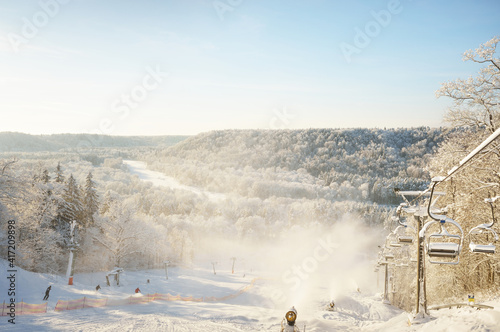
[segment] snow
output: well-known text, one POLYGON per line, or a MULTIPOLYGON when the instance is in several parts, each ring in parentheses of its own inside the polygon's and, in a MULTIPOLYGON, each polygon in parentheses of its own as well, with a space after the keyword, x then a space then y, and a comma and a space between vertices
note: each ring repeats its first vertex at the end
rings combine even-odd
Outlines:
POLYGON ((147 168, 147 164, 145 162, 132 160, 123 160, 123 162, 128 168, 130 173, 137 175, 141 180, 152 182, 154 186, 158 186, 167 187, 173 189, 185 190, 196 194, 200 196, 205 196, 211 200, 220 201, 225 199, 227 197, 223 194, 210 192, 196 187, 184 185, 182 184, 174 178, 166 175, 162 173, 150 170, 147 168))
MULTIPOLYGON (((496 308, 489 310, 478 310, 468 306, 450 309, 432 310, 431 317, 423 324, 408 326, 408 314, 382 301, 380 293, 351 291, 335 297, 335 311, 326 311, 328 286, 323 285, 312 291, 313 300, 298 305, 291 303, 281 303, 274 298, 272 290, 280 287, 279 281, 274 278, 259 279, 248 291, 231 300, 208 302, 170 301, 156 301, 144 304, 121 305, 56 312, 54 308, 58 300, 78 299, 84 297, 95 298, 122 299, 132 296, 141 296, 148 293, 166 293, 197 297, 224 296, 235 293, 249 285, 252 279, 261 276, 257 272, 242 274, 237 271, 232 275, 230 269, 218 271, 215 276, 207 261, 206 266, 194 268, 170 267, 168 281, 163 269, 123 272, 120 286, 106 286, 103 272, 75 274, 74 285, 69 286, 65 277, 29 272, 18 268, 16 276, 17 301, 23 300, 28 303, 43 303, 42 298, 48 285, 52 285, 47 313, 16 316, 15 325, 8 323, 9 316, 0 317, 0 330, 9 331, 190 331, 278 331, 282 317, 291 306, 295 305, 298 312, 297 323, 301 330, 312 331, 491 331, 500 331, 500 300, 485 303, 496 308), (97 293, 94 288, 98 283, 103 288, 97 293), (141 289, 142 294, 133 294, 136 287, 141 289)), ((6 280, 7 262, 2 260, 2 297, 7 301, 6 280)))

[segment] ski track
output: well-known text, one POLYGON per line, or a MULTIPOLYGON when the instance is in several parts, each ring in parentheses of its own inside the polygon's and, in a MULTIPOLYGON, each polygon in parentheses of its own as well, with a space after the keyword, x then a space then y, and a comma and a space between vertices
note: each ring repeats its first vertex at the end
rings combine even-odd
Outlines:
MULTIPOLYGON (((280 322, 290 303, 274 303, 270 290, 280 286, 274 279, 261 279, 247 292, 231 300, 214 302, 158 301, 142 304, 89 308, 58 312, 53 311, 58 299, 76 299, 85 296, 97 296, 94 290, 96 281, 103 277, 96 273, 75 275, 75 286, 67 286, 64 277, 52 283, 53 289, 46 314, 16 316, 16 325, 8 323, 9 316, 0 317, 0 331, 133 331, 154 331, 175 332, 194 331, 223 332, 250 331, 277 332, 280 328, 280 322)), ((431 311, 433 319, 421 325, 407 326, 408 314, 394 307, 383 303, 380 294, 351 292, 336 299, 336 311, 325 311, 325 296, 320 292, 312 296, 313 301, 298 305, 298 326, 302 332, 305 324, 307 332, 352 331, 442 331, 459 332, 464 331, 489 332, 500 331, 500 309, 478 310, 468 307, 431 311)), ((250 282, 257 274, 244 278, 223 272, 214 276, 210 268, 189 269, 174 267, 170 279, 164 279, 164 270, 126 271, 123 276, 122 286, 104 287, 97 297, 122 298, 130 295, 138 284, 146 292, 175 292, 183 295, 204 296, 220 295, 237 291, 250 282), (145 278, 151 279, 151 283, 147 285, 145 278)), ((18 289, 27 303, 40 303, 40 294, 47 285, 47 275, 28 272, 20 269, 18 289)), ((498 307, 497 301, 486 304, 498 307)))
POLYGON ((181 183, 174 178, 166 175, 160 172, 149 170, 146 163, 141 161, 129 160, 123 160, 123 162, 127 167, 130 173, 137 175, 139 179, 153 183, 153 185, 165 187, 173 189, 183 190, 188 191, 195 194, 199 196, 204 196, 214 201, 222 201, 226 199, 226 196, 223 194, 206 191, 200 188, 181 184, 181 183))

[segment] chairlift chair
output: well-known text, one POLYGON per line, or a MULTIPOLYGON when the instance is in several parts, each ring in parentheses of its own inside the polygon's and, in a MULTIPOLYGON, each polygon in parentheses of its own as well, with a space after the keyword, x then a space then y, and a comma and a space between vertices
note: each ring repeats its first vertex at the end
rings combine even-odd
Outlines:
POLYGON ((414 240, 414 236, 410 235, 407 230, 411 229, 416 234, 416 230, 412 227, 405 224, 401 223, 401 225, 397 227, 395 231, 398 235, 397 240, 400 245, 407 245, 412 244, 414 240), (403 229, 403 232, 397 232, 398 230, 399 229, 403 229))
POLYGON ((397 242, 399 246, 403 245, 412 244, 413 242, 414 236, 409 235, 408 233, 408 229, 412 229, 415 234, 416 230, 412 227, 408 225, 401 220, 401 210, 409 205, 406 203, 401 203, 398 207, 396 211, 396 216, 393 217, 393 220, 398 222, 399 226, 393 231, 397 236, 397 242), (404 234, 400 231, 402 229, 404 230, 404 234))
POLYGON ((440 233, 436 233, 429 235, 427 244, 429 256, 433 256, 440 257, 438 256, 449 257, 453 257, 457 256, 460 252, 460 243, 454 242, 434 242, 430 239, 435 238, 441 239, 444 238, 461 240, 461 236, 449 233, 443 225, 440 233))
POLYGON ((397 238, 397 234, 393 231, 388 238, 389 242, 388 243, 388 247, 394 248, 398 248, 402 246, 401 245, 398 240, 397 238))
POLYGON ((413 237, 408 235, 400 235, 398 238, 398 242, 401 244, 412 244, 413 242, 413 237))
POLYGON ((426 250, 430 263, 439 264, 450 264, 454 265, 459 263, 459 255, 461 251, 463 240, 463 231, 459 224, 450 218, 445 218, 439 221, 433 220, 425 224, 421 232, 421 236, 424 236, 430 226, 439 222, 442 231, 427 236, 426 246, 426 250), (458 230, 459 234, 450 234, 446 228, 446 224, 450 225, 458 230), (436 260, 437 257, 451 260, 436 260))
POLYGON ((435 224, 440 224, 440 232, 428 235, 425 247, 427 255, 429 256, 429 262, 435 264, 448 264, 455 265, 459 263, 459 254, 460 254, 463 242, 463 231, 460 225, 452 219, 443 215, 435 215, 431 210, 433 190, 436 185, 441 180, 433 180, 434 182, 429 200, 428 211, 428 215, 433 219, 424 225, 419 235, 421 237, 425 237, 430 227, 435 224), (456 230, 458 234, 448 232, 446 226, 450 226, 456 230))
POLYGON ((490 204, 492 212, 492 222, 489 224, 482 224, 472 228, 469 232, 468 235, 470 238, 469 248, 472 253, 481 253, 494 254, 496 250, 496 246, 491 242, 487 244, 482 244, 478 243, 488 238, 488 234, 493 236, 493 242, 499 241, 498 234, 491 228, 495 223, 495 218, 494 214, 493 203, 498 197, 485 199, 485 202, 490 204), (483 238, 482 235, 487 235, 483 238))
POLYGON ((384 255, 385 260, 390 260, 394 259, 394 255, 390 253, 388 253, 384 255))

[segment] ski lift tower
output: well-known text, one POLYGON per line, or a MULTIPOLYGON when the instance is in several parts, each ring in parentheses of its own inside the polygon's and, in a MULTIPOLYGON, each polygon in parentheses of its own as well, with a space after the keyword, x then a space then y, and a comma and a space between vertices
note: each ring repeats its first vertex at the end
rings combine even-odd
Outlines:
MULTIPOLYGON (((424 224, 424 220, 427 215, 427 211, 425 207, 412 205, 410 201, 405 196, 418 196, 416 197, 430 196, 430 193, 417 191, 403 191, 395 190, 396 194, 401 195, 406 203, 405 207, 402 208, 406 213, 413 214, 415 221, 416 229, 417 253, 417 274, 416 303, 415 318, 423 318, 428 315, 426 295, 425 268, 425 238, 418 236, 424 224)), ((434 195, 441 196, 445 194, 444 192, 435 192, 434 195)))
POLYGON ((424 224, 424 219, 427 214, 425 208, 418 208, 414 214, 415 221, 417 228, 417 239, 418 243, 417 248, 417 284, 416 301, 416 305, 415 318, 419 317, 423 318, 428 315, 426 294, 425 265, 425 261, 424 250, 425 239, 418 235, 424 224))
POLYGON ((69 257, 68 266, 66 275, 68 279, 68 285, 73 285, 74 264, 75 260, 75 255, 74 251, 77 249, 77 244, 74 239, 74 233, 76 225, 76 221, 74 220, 73 220, 70 227, 70 241, 69 248, 70 252, 69 257))
POLYGON ((170 262, 171 261, 168 260, 164 261, 165 272, 166 274, 166 278, 168 281, 168 267, 170 263, 170 262))
POLYGON ((234 267, 236 259, 236 257, 231 257, 232 263, 232 274, 234 274, 234 267))

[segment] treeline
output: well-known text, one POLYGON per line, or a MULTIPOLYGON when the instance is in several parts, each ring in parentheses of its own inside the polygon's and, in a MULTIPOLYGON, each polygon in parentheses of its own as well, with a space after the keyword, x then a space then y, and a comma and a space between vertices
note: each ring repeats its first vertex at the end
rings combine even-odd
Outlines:
POLYGON ((128 147, 151 146, 171 146, 187 138, 189 136, 113 136, 93 134, 63 134, 41 135, 32 135, 15 132, 0 132, 0 152, 14 152, 59 151, 63 150, 77 152, 80 150, 87 152, 88 149, 93 149, 109 147, 119 148, 128 147))

